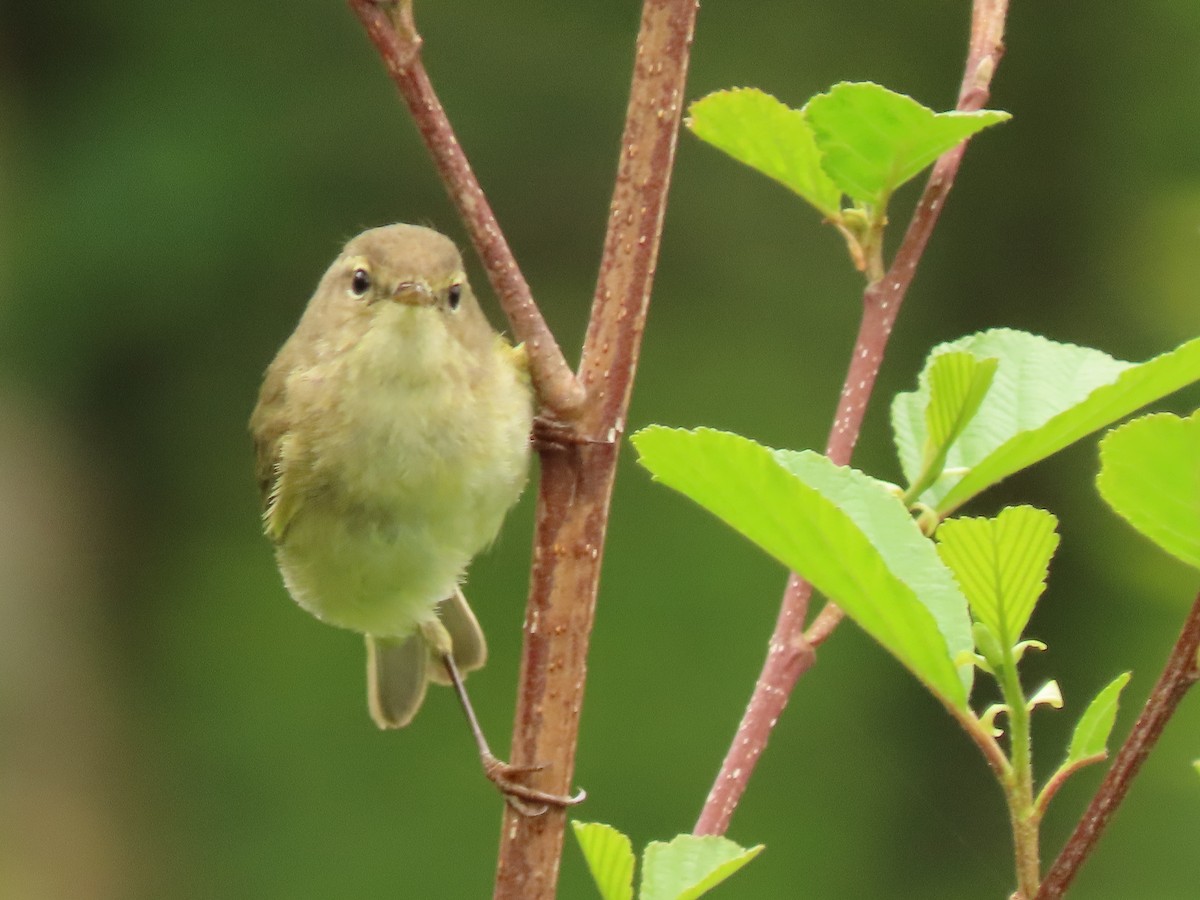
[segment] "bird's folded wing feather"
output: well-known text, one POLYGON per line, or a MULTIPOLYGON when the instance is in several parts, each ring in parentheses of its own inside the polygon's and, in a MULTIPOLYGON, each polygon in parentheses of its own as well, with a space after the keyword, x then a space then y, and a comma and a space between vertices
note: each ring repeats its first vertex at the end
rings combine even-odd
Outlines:
POLYGON ((273 366, 267 372, 257 405, 251 417, 250 424, 256 451, 256 476, 260 493, 265 533, 275 542, 281 541, 295 507, 290 498, 285 477, 286 468, 284 464, 291 439, 289 433, 290 425, 285 412, 286 374, 273 366))

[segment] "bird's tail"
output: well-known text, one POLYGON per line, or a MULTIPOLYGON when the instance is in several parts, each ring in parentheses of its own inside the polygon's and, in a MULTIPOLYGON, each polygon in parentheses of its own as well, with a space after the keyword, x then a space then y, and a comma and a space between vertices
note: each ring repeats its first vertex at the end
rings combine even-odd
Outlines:
POLYGON ((410 723, 422 704, 428 683, 449 684, 450 680, 442 660, 447 653, 452 654, 459 670, 463 675, 485 665, 487 654, 486 641, 478 622, 461 591, 457 590, 437 607, 437 618, 423 624, 414 634, 399 640, 381 636, 366 635, 367 655, 368 702, 370 713, 377 726, 384 729, 404 727, 410 723))

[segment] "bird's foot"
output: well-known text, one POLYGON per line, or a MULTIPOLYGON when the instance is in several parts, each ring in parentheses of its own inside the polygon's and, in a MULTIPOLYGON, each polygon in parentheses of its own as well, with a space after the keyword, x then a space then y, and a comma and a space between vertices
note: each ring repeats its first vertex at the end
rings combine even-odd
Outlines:
POLYGON ((503 761, 488 753, 482 760, 485 774, 500 790, 511 807, 522 815, 532 817, 540 816, 553 807, 563 808, 580 804, 586 797, 586 792, 581 789, 574 795, 555 794, 526 786, 515 779, 544 769, 545 765, 518 766, 503 761))
POLYGON ((609 445, 615 442, 617 436, 615 432, 603 438, 598 438, 585 435, 579 432, 576 425, 562 422, 545 414, 540 414, 534 418, 530 440, 534 449, 539 452, 560 452, 583 446, 609 445))

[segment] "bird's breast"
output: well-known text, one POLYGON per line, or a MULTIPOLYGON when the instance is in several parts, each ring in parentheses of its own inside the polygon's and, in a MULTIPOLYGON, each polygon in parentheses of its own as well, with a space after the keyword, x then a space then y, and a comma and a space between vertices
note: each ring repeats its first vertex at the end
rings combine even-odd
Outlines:
POLYGON ((414 526, 425 527, 471 557, 493 539, 508 508, 515 502, 525 483, 529 461, 528 436, 532 418, 531 394, 515 369, 504 364, 470 368, 463 363, 414 374, 406 371, 394 378, 370 369, 343 371, 333 401, 308 438, 316 485, 341 499, 339 505, 374 511, 373 519, 383 526, 403 531, 414 526))

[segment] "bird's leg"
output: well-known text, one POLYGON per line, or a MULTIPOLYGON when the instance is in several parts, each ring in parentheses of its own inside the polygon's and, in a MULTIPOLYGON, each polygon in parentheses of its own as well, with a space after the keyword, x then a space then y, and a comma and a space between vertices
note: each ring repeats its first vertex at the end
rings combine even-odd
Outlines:
POLYGON ((452 655, 447 653, 442 659, 464 712, 476 743, 485 774, 501 791, 510 805, 518 812, 527 816, 537 816, 543 814, 549 806, 562 807, 576 805, 585 799, 586 793, 582 790, 571 796, 550 793, 523 785, 513 779, 522 775, 543 769, 542 765, 516 766, 501 760, 492 753, 478 721, 452 655))
MULTIPOLYGON (((492 753, 476 716, 448 643, 438 639, 441 635, 427 634, 426 638, 440 658, 465 714, 477 747, 486 777, 497 786, 513 809, 525 816, 537 816, 546 812, 550 806, 565 807, 578 804, 585 799, 587 793, 582 790, 571 796, 550 793, 520 784, 513 778, 544 768, 540 765, 515 766, 501 760, 492 753)), ((437 629, 441 624, 435 622, 427 630, 437 629)))

